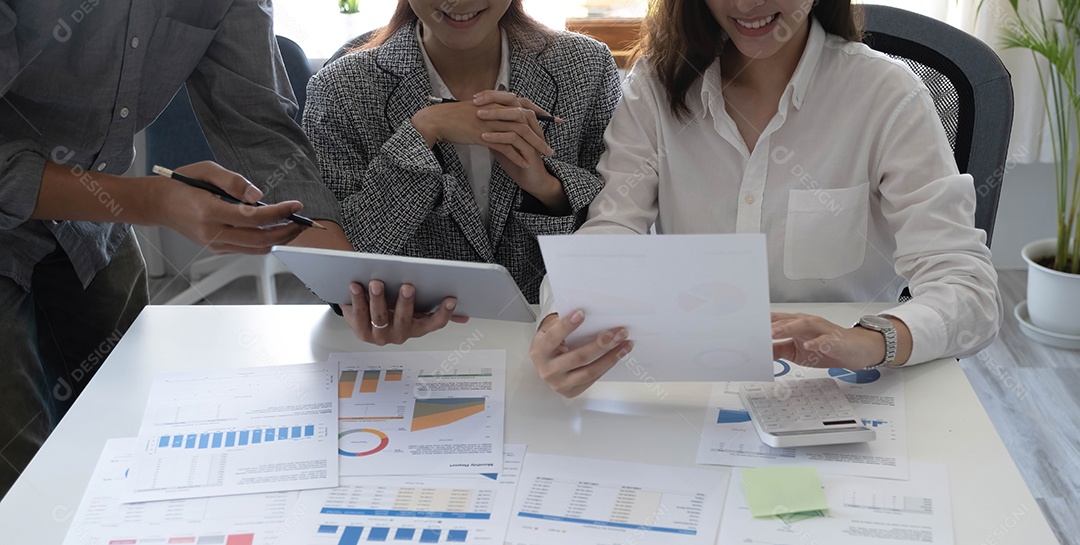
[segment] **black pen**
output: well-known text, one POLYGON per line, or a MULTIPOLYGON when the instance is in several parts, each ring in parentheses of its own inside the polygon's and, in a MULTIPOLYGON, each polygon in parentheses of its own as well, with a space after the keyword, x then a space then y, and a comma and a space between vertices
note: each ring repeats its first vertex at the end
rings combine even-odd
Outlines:
MULTIPOLYGON (((243 204, 255 207, 267 206, 265 202, 246 203, 232 196, 217 186, 204 181, 191 178, 166 168, 159 166, 154 166, 152 171, 156 174, 176 180, 189 186, 207 191, 232 204, 243 204)), ((325 230, 326 228, 317 222, 306 217, 291 213, 288 219, 298 224, 308 227, 312 227, 325 230)))
MULTIPOLYGON (((454 103, 459 102, 458 100, 451 98, 442 98, 431 95, 429 95, 427 99, 430 104, 454 103)), ((559 123, 559 124, 567 122, 562 118, 554 116, 537 114, 537 120, 541 121, 559 123)))

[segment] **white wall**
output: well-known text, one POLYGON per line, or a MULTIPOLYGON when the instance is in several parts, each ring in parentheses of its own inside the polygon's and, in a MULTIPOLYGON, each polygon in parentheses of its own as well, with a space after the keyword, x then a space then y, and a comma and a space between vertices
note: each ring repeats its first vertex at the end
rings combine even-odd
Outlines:
POLYGON ((1052 164, 1031 165, 1018 165, 1009 170, 1004 178, 992 245, 994 265, 1000 269, 1022 269, 1027 267, 1020 256, 1020 251, 1024 245, 1033 240, 1056 236, 1056 198, 1052 164))

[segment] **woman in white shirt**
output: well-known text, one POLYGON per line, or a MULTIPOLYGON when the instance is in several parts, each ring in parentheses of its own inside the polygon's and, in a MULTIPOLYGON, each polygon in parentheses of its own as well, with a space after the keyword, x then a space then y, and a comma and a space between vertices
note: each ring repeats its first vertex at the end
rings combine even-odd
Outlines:
MULTIPOLYGON (((605 134, 606 152, 597 168, 607 184, 592 206, 581 233, 647 233, 651 225, 664 234, 766 232, 772 297, 775 302, 895 301, 907 285, 914 298, 876 317, 865 317, 857 327, 843 328, 816 316, 773 314, 774 355, 808 366, 859 369, 880 365, 900 366, 977 352, 991 342, 999 327, 1000 300, 984 232, 973 227, 975 193, 971 176, 959 174, 929 92, 904 64, 862 45, 850 0, 660 0, 649 15, 641 58, 624 84, 624 97, 605 134)), ((633 348, 625 329, 615 329, 572 351, 563 340, 586 318, 578 311, 567 317, 547 315, 534 339, 530 354, 542 377, 559 393, 571 397, 580 394, 633 348)), ((546 283, 541 298, 546 310, 554 307, 546 283)))

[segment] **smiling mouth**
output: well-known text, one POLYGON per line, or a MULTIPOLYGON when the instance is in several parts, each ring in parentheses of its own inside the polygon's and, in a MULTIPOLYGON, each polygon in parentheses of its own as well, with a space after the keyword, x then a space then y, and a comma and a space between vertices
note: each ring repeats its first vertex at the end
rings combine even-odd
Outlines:
POLYGON ((778 15, 779 14, 774 14, 755 20, 734 19, 737 24, 747 29, 758 29, 766 26, 773 22, 778 15))
POLYGON ((460 14, 454 13, 449 13, 441 10, 441 12, 444 16, 456 22, 465 22, 469 21, 479 15, 483 10, 473 12, 460 14))

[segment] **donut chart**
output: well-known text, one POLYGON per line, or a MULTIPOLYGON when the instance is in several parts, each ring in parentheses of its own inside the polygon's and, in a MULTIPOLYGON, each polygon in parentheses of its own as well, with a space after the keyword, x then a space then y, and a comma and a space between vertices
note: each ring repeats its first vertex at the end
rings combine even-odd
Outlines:
POLYGON ((365 428, 348 430, 339 433, 339 455, 350 457, 359 457, 372 455, 381 451, 387 447, 389 443, 389 439, 386 434, 378 430, 365 428), (342 441, 342 438, 356 434, 366 434, 363 436, 355 437, 346 442, 342 441), (343 449, 342 446, 348 446, 356 449, 355 452, 343 449), (373 435, 376 437, 369 437, 373 435))
POLYGON ((781 377, 787 375, 791 371, 791 367, 789 363, 780 359, 776 359, 778 360, 774 360, 774 369, 774 378, 781 377), (779 368, 776 366, 779 365, 779 368))

